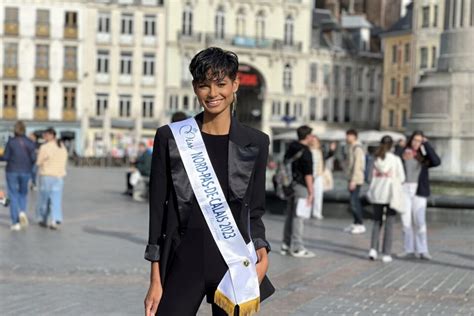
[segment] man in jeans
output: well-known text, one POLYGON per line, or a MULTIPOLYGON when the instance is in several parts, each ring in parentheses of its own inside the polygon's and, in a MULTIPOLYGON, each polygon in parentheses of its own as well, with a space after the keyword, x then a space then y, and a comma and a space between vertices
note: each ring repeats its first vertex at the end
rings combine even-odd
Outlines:
POLYGON ((354 219, 353 223, 344 230, 349 233, 353 234, 361 234, 366 232, 366 228, 363 224, 363 211, 359 196, 361 187, 364 183, 365 163, 365 152, 361 144, 358 140, 358 135, 357 131, 353 129, 349 129, 346 133, 346 142, 348 146, 348 152, 347 150, 348 157, 346 169, 349 183, 348 184, 348 188, 350 192, 350 206, 354 219))
POLYGON ((304 219, 296 216, 296 208, 299 198, 305 198, 308 205, 312 205, 313 195, 313 164, 311 151, 308 146, 313 139, 312 130, 309 126, 302 126, 297 129, 298 141, 291 143, 284 157, 285 161, 293 160, 291 165, 293 182, 294 194, 288 201, 287 208, 287 215, 284 227, 283 241, 281 251, 283 255, 289 254, 295 257, 306 258, 310 258, 315 256, 314 252, 309 251, 304 247, 303 240, 304 219))

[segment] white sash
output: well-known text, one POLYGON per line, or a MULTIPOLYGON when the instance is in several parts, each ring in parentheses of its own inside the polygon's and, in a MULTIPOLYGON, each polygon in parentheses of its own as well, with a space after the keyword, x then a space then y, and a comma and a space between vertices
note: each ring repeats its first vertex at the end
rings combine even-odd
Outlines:
POLYGON ((240 316, 251 315, 258 312, 260 303, 259 283, 256 269, 257 255, 252 241, 247 245, 239 230, 221 187, 209 157, 198 125, 194 118, 169 124, 190 182, 198 203, 211 233, 229 269, 221 281, 215 293, 214 302, 228 314, 233 316, 235 305, 239 306, 240 316))

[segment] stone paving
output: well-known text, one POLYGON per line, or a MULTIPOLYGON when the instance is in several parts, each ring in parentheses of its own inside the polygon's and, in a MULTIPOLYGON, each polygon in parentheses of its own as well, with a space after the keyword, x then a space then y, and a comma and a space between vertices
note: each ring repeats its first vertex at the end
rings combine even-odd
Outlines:
MULTIPOLYGON (((39 315, 142 315, 143 298, 146 293, 149 267, 143 256, 147 233, 147 204, 132 201, 120 194, 124 186, 124 171, 119 169, 84 169, 70 168, 66 181, 65 202, 65 222, 59 231, 46 230, 34 225, 21 232, 10 232, 8 210, 0 206, 0 315, 34 314, 39 315)), ((266 215, 265 221, 272 246, 270 276, 277 289, 276 294, 262 305, 262 315, 474 315, 474 236, 472 227, 445 223, 429 223, 429 240, 434 261, 396 260, 390 264, 367 261, 366 256, 368 251, 369 235, 351 236, 341 231, 350 219, 331 218, 331 204, 324 208, 326 218, 322 221, 309 221, 306 226, 307 246, 318 255, 312 259, 298 259, 278 254, 284 217, 277 215, 266 215)), ((394 252, 401 251, 401 229, 397 223, 394 252)), ((203 305, 198 315, 210 315, 208 306, 203 305)), ((32 192, 29 214, 31 218, 36 193, 32 192)), ((0 179, 0 189, 4 185, 0 179)))

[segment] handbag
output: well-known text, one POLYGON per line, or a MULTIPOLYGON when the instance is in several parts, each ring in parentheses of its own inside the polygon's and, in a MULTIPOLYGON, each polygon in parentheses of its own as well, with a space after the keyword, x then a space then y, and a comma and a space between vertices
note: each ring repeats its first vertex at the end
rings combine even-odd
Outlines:
POLYGON ((323 190, 324 192, 329 191, 334 189, 334 181, 332 172, 329 168, 325 168, 322 175, 323 185, 323 190))
POLYGON ((406 203, 407 199, 405 195, 406 194, 403 188, 401 181, 396 177, 392 179, 391 188, 391 196, 390 200, 389 207, 394 210, 398 213, 402 214, 406 212, 407 211, 407 207, 406 203))

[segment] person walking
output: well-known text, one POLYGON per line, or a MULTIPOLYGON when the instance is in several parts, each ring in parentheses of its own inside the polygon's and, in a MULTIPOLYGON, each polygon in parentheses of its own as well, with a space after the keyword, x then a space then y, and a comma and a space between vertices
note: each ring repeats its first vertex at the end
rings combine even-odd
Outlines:
POLYGON ((196 314, 205 295, 212 306, 212 315, 251 315, 257 311, 259 303, 275 291, 267 278, 269 244, 265 236, 265 227, 262 219, 265 209, 265 177, 269 143, 268 135, 243 125, 232 115, 239 83, 237 75, 239 63, 237 55, 219 48, 211 47, 198 53, 192 60, 189 68, 193 78, 193 87, 197 98, 204 111, 195 117, 158 128, 155 136, 150 179, 150 204, 149 237, 144 258, 151 262, 150 284, 145 300, 145 315, 187 316, 196 314))
POLYGON ((52 229, 57 229, 59 225, 63 222, 62 205, 62 199, 64 183, 64 178, 66 174, 67 157, 68 157, 65 145, 58 139, 56 139, 56 132, 53 128, 49 128, 43 132, 44 144, 39 147, 37 163, 39 171, 39 197, 37 205, 37 212, 40 217, 39 225, 43 227, 48 227, 52 229), (50 219, 49 224, 47 219, 50 219))
POLYGON ((361 188, 364 183, 365 161, 365 152, 361 144, 358 140, 358 135, 357 131, 353 129, 349 129, 346 133, 346 142, 348 146, 347 153, 348 157, 347 162, 346 171, 348 178, 348 187, 350 194, 350 207, 354 219, 352 224, 345 229, 346 232, 350 232, 352 234, 361 234, 366 232, 366 229, 363 223, 363 211, 360 199, 360 192, 361 188))
POLYGON ((393 144, 393 139, 389 136, 384 136, 381 141, 375 153, 375 161, 373 166, 371 183, 367 195, 368 199, 373 204, 374 219, 369 256, 370 260, 377 260, 379 249, 380 232, 385 221, 382 252, 382 261, 387 264, 393 260, 391 254, 393 235, 393 224, 395 220, 396 212, 393 205, 399 205, 399 203, 394 203, 393 199, 402 199, 405 197, 394 194, 395 190, 395 186, 399 186, 401 191, 401 186, 405 179, 405 175, 401 159, 391 152, 393 144))
POLYGON ((35 146, 33 142, 25 136, 26 127, 22 121, 17 121, 14 127, 14 137, 9 139, 6 145, 3 160, 7 161, 6 170, 6 178, 8 194, 11 200, 10 205, 11 227, 11 231, 18 231, 24 228, 28 225, 27 208, 28 184, 36 157, 35 154, 35 146))
POLYGON ((404 252, 398 255, 401 258, 415 258, 417 253, 421 259, 429 260, 432 259, 428 249, 426 216, 427 200, 431 193, 429 178, 429 168, 435 167, 441 165, 441 160, 425 136, 422 131, 415 131, 408 140, 407 146, 403 152, 402 157, 406 174, 406 181, 404 185, 408 207, 406 212, 402 214, 402 218, 404 241, 404 252))
POLYGON ((316 255, 305 248, 303 240, 304 224, 304 218, 297 215, 297 206, 300 199, 306 199, 307 206, 312 206, 314 197, 313 160, 309 146, 313 141, 312 129, 305 125, 297 129, 298 140, 291 143, 284 157, 284 161, 292 161, 291 165, 292 177, 292 186, 294 193, 287 201, 287 212, 283 234, 283 240, 281 248, 281 254, 302 258, 310 258, 316 255))

